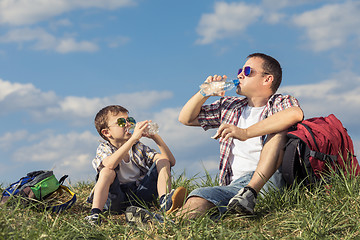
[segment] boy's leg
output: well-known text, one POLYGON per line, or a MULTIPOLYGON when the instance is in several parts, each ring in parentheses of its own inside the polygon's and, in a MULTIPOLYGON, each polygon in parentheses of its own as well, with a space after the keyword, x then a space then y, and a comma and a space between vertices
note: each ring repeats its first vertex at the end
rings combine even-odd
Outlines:
POLYGON ((90 224, 95 225, 100 225, 101 221, 101 219, 99 215, 102 211, 107 200, 109 192, 110 187, 114 181, 116 175, 115 171, 107 168, 103 168, 98 175, 98 178, 94 188, 94 191, 92 201, 92 205, 91 214, 85 218, 90 224))
POLYGON ((96 208, 102 210, 103 210, 105 204, 108 197, 109 189, 112 183, 114 182, 116 175, 115 171, 107 168, 103 168, 99 173, 99 177, 96 183, 94 191, 94 195, 93 199, 92 208, 96 208))
POLYGON ((165 159, 159 159, 155 162, 157 171, 158 172, 157 187, 158 194, 160 197, 170 192, 171 190, 171 180, 170 175, 171 177, 170 168, 170 164, 169 160, 165 159))

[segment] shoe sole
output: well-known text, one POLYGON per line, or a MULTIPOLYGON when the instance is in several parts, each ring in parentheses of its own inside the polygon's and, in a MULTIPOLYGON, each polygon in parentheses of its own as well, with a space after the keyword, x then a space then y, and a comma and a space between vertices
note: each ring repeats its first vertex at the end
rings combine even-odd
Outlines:
POLYGON ((127 208, 125 214, 126 222, 133 225, 143 224, 146 223, 152 219, 152 217, 149 213, 149 212, 144 209, 135 206, 131 206, 127 208))
POLYGON ((235 213, 241 214, 244 215, 252 215, 255 213, 251 211, 250 211, 244 207, 240 204, 239 205, 239 201, 231 201, 233 202, 229 203, 228 208, 227 206, 228 210, 229 211, 235 213))
POLYGON ((173 195, 172 196, 172 204, 171 208, 165 213, 169 214, 182 207, 186 198, 188 194, 188 192, 186 188, 182 187, 178 187, 175 191, 173 195))

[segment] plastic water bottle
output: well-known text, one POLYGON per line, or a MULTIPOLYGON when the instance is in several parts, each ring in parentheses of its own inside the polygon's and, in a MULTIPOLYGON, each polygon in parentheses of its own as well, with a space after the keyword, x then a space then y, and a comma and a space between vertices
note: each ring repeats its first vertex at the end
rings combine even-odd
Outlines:
MULTIPOLYGON (((157 123, 152 122, 148 122, 148 125, 144 132, 150 135, 154 135, 159 133, 159 127, 157 123)), ((133 126, 131 126, 126 130, 130 133, 133 134, 135 126, 136 125, 131 125, 133 126)))
POLYGON ((217 94, 223 91, 227 91, 232 89, 233 88, 238 86, 240 82, 239 83, 239 79, 236 79, 232 80, 226 80, 220 81, 206 82, 200 85, 200 93, 204 96, 210 96, 214 94, 217 94))
POLYGON ((148 125, 146 130, 144 131, 147 133, 151 135, 154 135, 159 133, 159 127, 157 123, 153 122, 148 122, 148 125))

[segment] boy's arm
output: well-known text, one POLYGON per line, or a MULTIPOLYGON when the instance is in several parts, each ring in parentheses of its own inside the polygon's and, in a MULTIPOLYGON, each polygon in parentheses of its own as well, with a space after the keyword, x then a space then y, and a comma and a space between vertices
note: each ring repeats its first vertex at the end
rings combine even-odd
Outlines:
POLYGON ((171 167, 175 165, 176 161, 175 158, 170 150, 166 144, 160 136, 161 135, 156 134, 155 135, 151 135, 150 138, 152 138, 159 148, 160 152, 160 154, 156 154, 154 161, 155 161, 158 159, 168 159, 171 167))
POLYGON ((245 129, 236 127, 237 126, 227 124, 223 124, 219 127, 218 132, 221 137, 224 137, 224 140, 226 140, 230 137, 233 137, 239 140, 244 141, 250 138, 261 136, 269 134, 278 133, 288 129, 290 127, 303 119, 303 112, 300 107, 294 106, 281 111, 276 113, 265 119, 245 129))
POLYGON ((129 140, 128 140, 122 145, 111 155, 103 159, 102 164, 106 167, 110 168, 111 169, 115 169, 124 158, 124 160, 128 159, 128 153, 129 151, 136 142, 139 141, 143 134, 143 133, 147 126, 147 121, 143 121, 145 122, 140 122, 136 124, 134 131, 132 135, 129 140))

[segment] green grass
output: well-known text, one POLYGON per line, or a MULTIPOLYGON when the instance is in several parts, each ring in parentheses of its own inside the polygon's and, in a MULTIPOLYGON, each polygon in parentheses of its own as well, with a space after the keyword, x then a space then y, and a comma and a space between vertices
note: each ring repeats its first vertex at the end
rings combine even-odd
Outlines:
MULTIPOLYGON (((309 189, 297 184, 280 192, 271 192, 263 198, 259 198, 255 209, 256 215, 250 216, 226 215, 218 221, 214 221, 208 216, 189 221, 176 220, 176 224, 151 224, 142 227, 130 226, 126 224, 124 215, 108 215, 101 226, 90 226, 84 221, 84 217, 88 215, 91 205, 86 203, 86 199, 94 183, 79 183, 73 187, 78 199, 75 205, 64 213, 56 214, 45 211, 40 211, 30 207, 25 208, 18 202, 13 205, 5 205, 0 208, 0 239, 360 239, 360 182, 358 178, 349 179, 342 174, 332 176, 332 182, 325 186, 314 186, 309 189)), ((194 177, 188 180, 183 173, 174 179, 173 183, 174 187, 185 186, 191 190, 197 187, 216 185, 217 179, 212 179, 207 173, 205 177, 194 177)))

